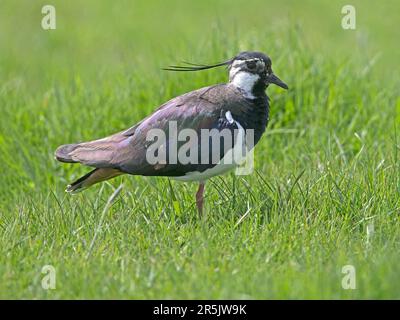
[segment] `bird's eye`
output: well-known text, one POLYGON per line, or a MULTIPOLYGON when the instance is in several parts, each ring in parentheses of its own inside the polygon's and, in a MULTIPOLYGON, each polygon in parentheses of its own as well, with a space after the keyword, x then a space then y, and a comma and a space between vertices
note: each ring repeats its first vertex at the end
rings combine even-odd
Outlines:
POLYGON ((246 61, 246 64, 249 69, 252 70, 256 69, 256 61, 252 60, 254 61, 246 61))

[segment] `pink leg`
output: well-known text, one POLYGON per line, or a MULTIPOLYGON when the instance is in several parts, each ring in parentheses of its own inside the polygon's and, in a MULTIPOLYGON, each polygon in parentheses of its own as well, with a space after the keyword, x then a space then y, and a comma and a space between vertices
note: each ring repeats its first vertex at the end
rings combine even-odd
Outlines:
POLYGON ((204 199, 203 194, 204 196, 204 190, 205 186, 204 182, 200 182, 198 190, 196 194, 196 203, 198 210, 200 216, 202 216, 203 210, 203 205, 204 199))

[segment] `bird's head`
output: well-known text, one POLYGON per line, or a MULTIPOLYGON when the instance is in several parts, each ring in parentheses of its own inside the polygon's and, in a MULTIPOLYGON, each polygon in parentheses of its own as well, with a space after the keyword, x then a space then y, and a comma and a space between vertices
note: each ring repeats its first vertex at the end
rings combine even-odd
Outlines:
POLYGON ((261 52, 256 52, 246 51, 240 53, 231 59, 217 64, 205 65, 189 63, 185 62, 187 66, 170 66, 164 70, 177 71, 197 71, 209 69, 221 66, 227 66, 229 71, 229 82, 244 91, 249 97, 253 97, 262 92, 272 83, 288 90, 288 86, 273 73, 271 59, 261 52))
POLYGON ((251 89, 256 92, 259 90, 263 92, 267 86, 272 83, 286 89, 289 87, 272 72, 272 63, 270 58, 264 54, 259 52, 242 52, 232 59, 232 61, 229 66, 229 81, 239 87, 245 89, 251 89))

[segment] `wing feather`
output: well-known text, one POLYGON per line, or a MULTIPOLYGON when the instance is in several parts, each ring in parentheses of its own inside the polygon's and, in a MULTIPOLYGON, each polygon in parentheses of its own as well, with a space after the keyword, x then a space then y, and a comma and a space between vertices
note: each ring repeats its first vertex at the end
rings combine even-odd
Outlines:
POLYGON ((235 126, 224 120, 224 110, 235 107, 235 98, 240 99, 240 95, 230 91, 227 85, 217 85, 193 91, 173 99, 162 105, 152 114, 134 126, 124 131, 102 139, 86 142, 60 146, 56 152, 56 158, 61 161, 68 162, 78 162, 90 166, 100 168, 115 168, 127 173, 138 175, 179 176, 192 171, 202 171, 214 165, 205 166, 193 164, 184 165, 180 164, 151 165, 146 159, 146 154, 149 143, 146 139, 147 133, 152 129, 161 129, 167 132, 170 121, 176 121, 178 131, 187 128, 195 128, 199 133, 201 129, 211 129, 215 128, 219 130, 226 128, 233 130, 235 126))

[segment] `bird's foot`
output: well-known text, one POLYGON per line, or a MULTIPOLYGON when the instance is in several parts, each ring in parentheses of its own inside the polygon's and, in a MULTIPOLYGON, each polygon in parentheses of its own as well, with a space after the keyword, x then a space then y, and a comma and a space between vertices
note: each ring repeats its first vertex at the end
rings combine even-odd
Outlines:
POLYGON ((202 181, 199 185, 198 192, 197 190, 196 197, 196 204, 199 214, 200 217, 202 217, 203 213, 204 194, 205 185, 202 181))

